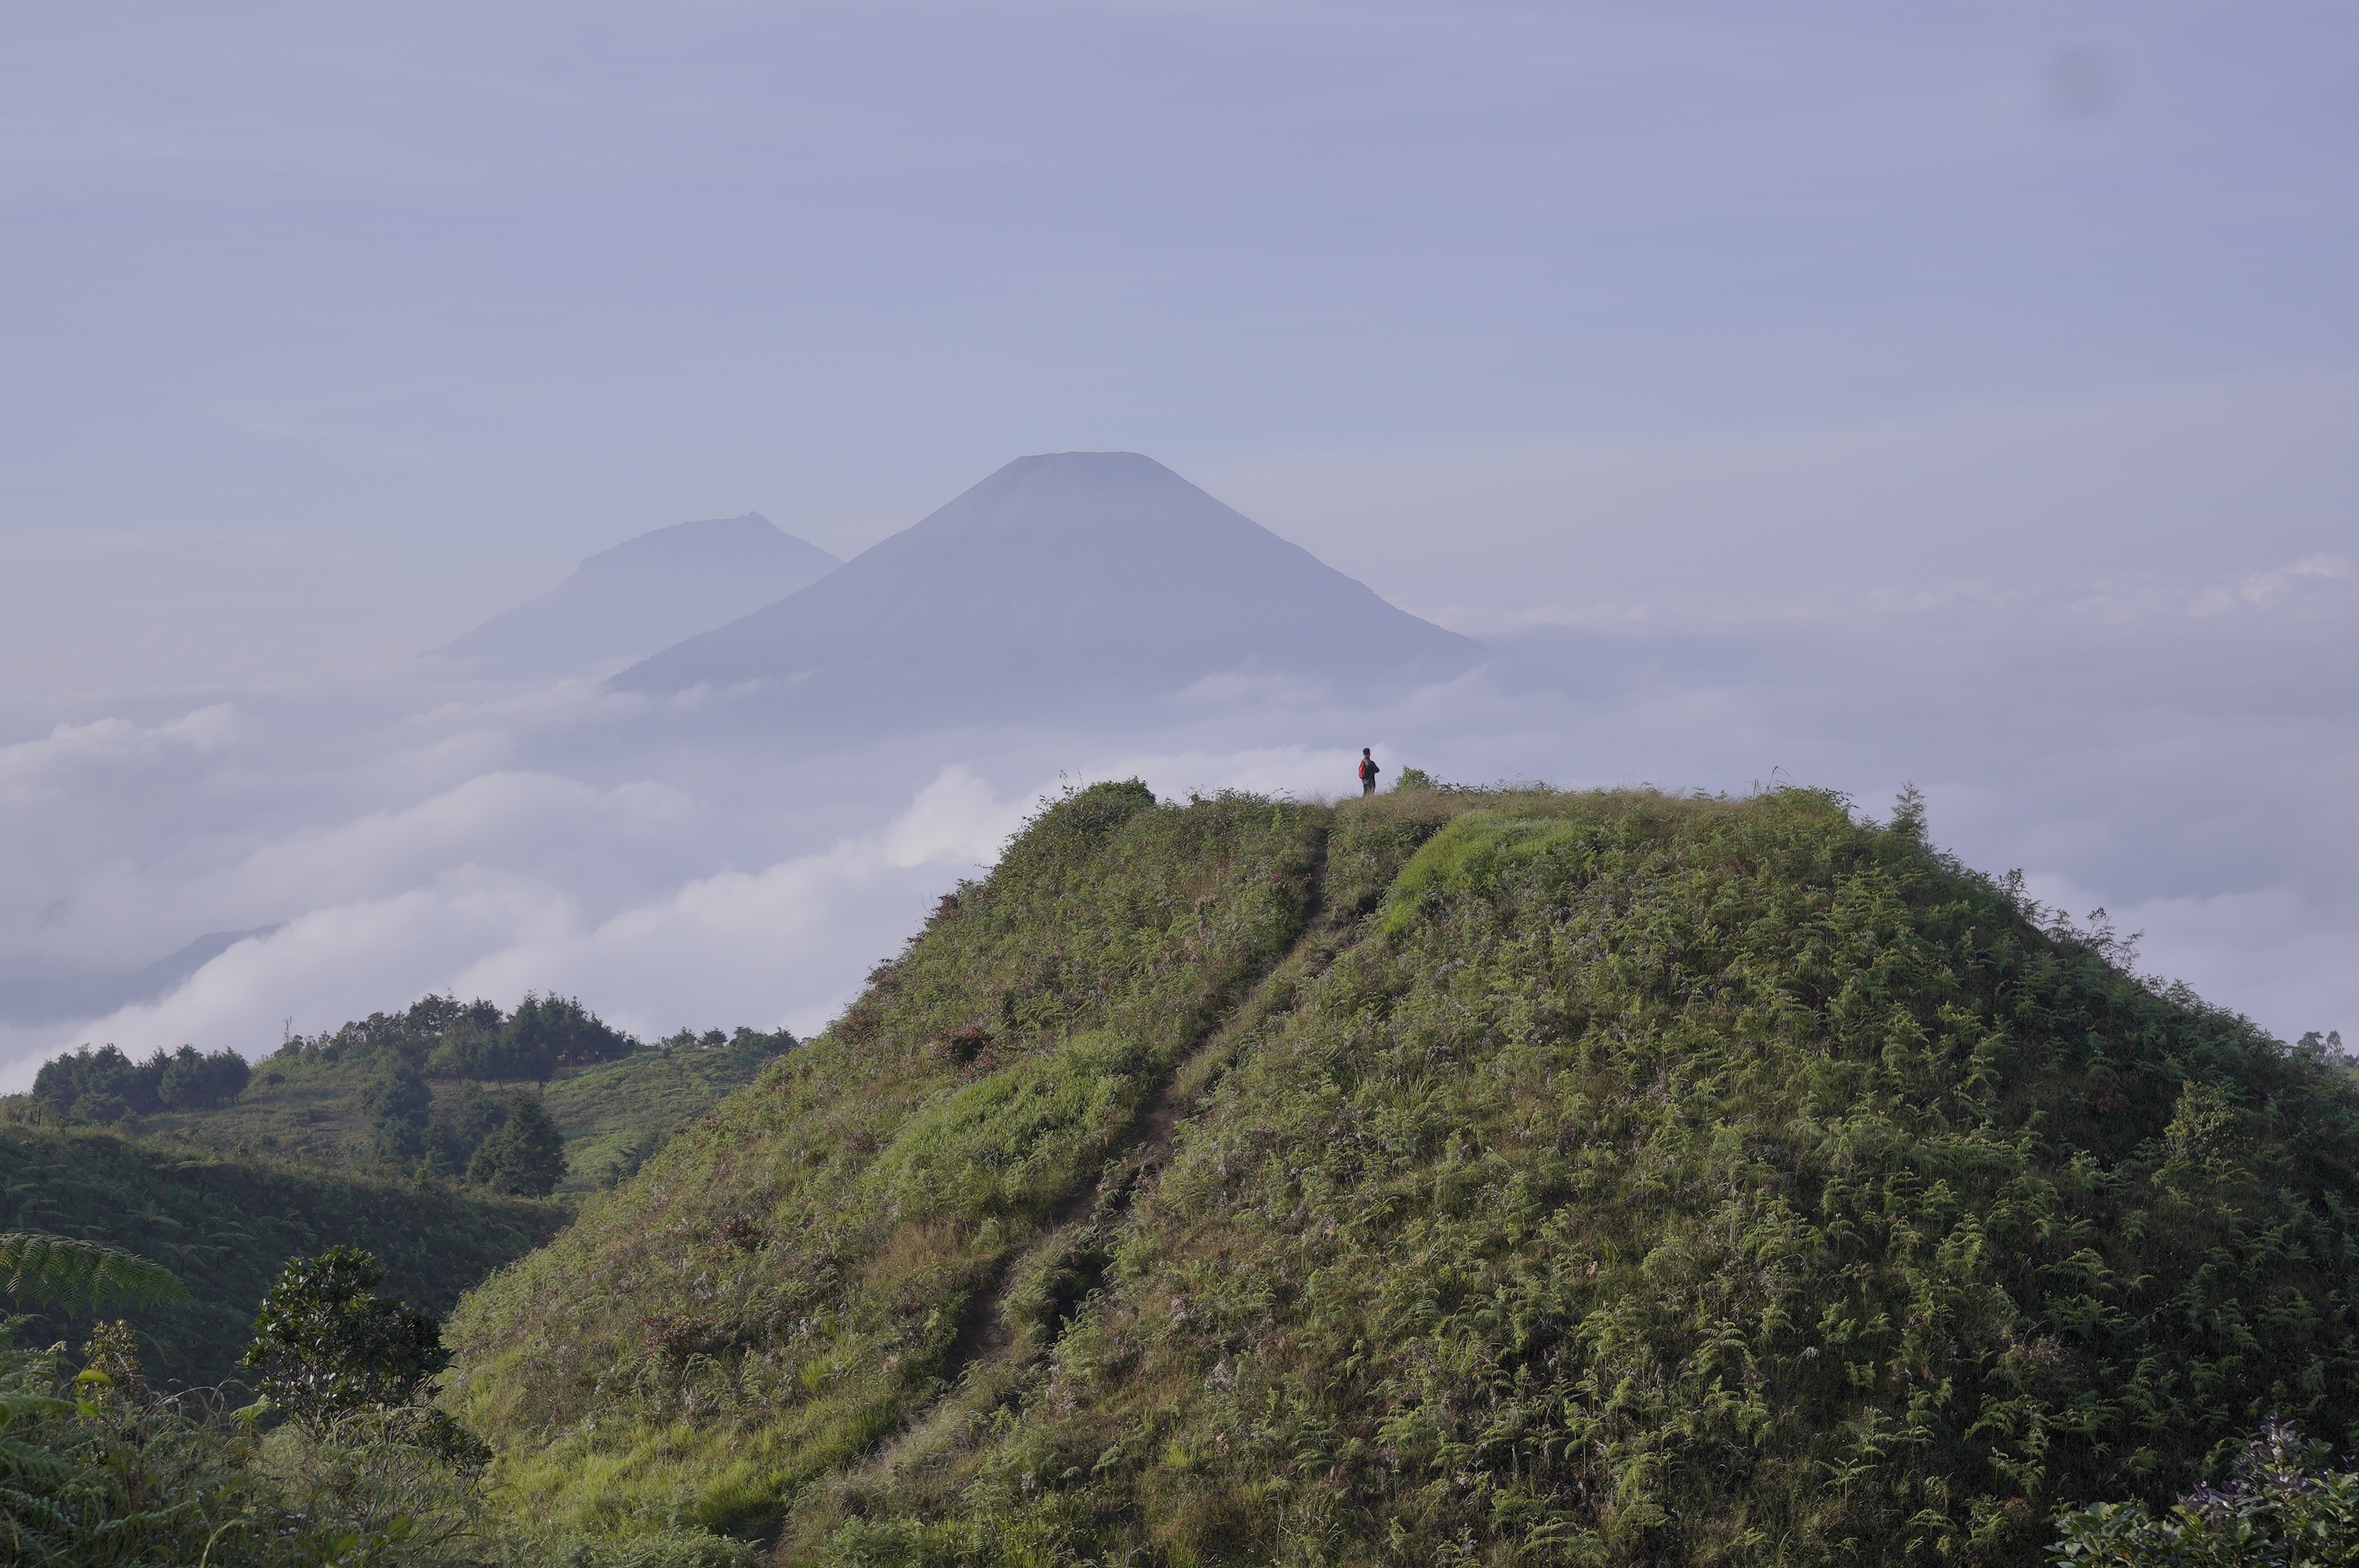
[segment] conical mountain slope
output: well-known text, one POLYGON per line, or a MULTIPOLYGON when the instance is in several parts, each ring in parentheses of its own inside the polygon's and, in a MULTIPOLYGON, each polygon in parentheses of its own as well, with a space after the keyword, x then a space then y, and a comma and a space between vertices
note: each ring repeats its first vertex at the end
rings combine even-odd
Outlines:
POLYGON ((840 567, 838 558, 751 513, 734 518, 689 522, 649 532, 587 558, 559 586, 482 624, 434 653, 440 656, 512 673, 553 673, 645 654, 795 592, 840 567))
POLYGON ((1158 463, 1135 453, 1098 452, 1030 456, 1010 463, 930 515, 788 600, 664 651, 615 678, 618 688, 658 693, 759 683, 820 706, 891 707, 915 714, 1048 704, 1095 695, 1165 694, 1226 672, 1314 676, 1343 685, 1397 684, 1455 675, 1480 658, 1480 645, 1395 609, 1369 589, 1227 507, 1158 463))
POLYGON ((2046 1561, 2055 1511, 2098 1498, 2169 1498, 2272 1414, 2347 1450, 2359 1437, 2359 1098, 2343 1076, 2180 992, 2158 992, 2114 967, 2104 946, 2033 922, 2010 892, 1928 849, 1912 809, 1879 829, 1810 791, 1752 800, 1408 791, 1326 809, 1240 796, 1160 806, 1135 784, 1094 786, 1046 810, 985 881, 962 887, 844 1016, 460 1309, 451 1400, 529 1507, 614 1529, 681 1516, 776 1542, 773 1562, 801 1563, 1404 1563, 2033 1564, 2046 1561))

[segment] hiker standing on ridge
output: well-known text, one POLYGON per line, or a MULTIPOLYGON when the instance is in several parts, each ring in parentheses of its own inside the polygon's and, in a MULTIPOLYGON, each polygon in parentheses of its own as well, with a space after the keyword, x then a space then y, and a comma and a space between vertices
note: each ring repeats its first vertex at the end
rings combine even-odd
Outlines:
POLYGON ((1358 775, 1363 785, 1363 797, 1375 794, 1377 776, 1382 769, 1373 760, 1370 748, 1364 748, 1361 761, 1358 765, 1358 775))

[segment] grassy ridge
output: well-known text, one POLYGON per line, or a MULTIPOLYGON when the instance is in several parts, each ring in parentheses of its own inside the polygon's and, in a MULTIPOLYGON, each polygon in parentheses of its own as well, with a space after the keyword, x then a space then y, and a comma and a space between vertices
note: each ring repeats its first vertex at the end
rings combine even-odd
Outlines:
POLYGON ((627 1187, 594 1203, 556 1244, 488 1282, 453 1321, 456 1405, 470 1426, 509 1441, 506 1479, 526 1496, 589 1522, 686 1517, 723 1528, 761 1528, 814 1480, 856 1457, 939 1399, 972 1350, 984 1301, 1014 1259, 1094 1179, 1160 1078, 1220 1021, 1234 995, 1290 943, 1307 911, 1323 813, 1242 797, 1163 811, 1136 785, 1091 788, 1044 813, 987 882, 962 887, 827 1036, 802 1048, 669 1146, 627 1187), (526 1433, 557 1434, 528 1454, 526 1433))
MULTIPOLYGON (((234 1378, 261 1299, 286 1261, 342 1242, 375 1251, 390 1272, 386 1290, 438 1314, 451 1311, 466 1287, 554 1236, 566 1216, 554 1205, 224 1155, 204 1147, 86 1129, 0 1124, 0 1229, 41 1229, 113 1243, 174 1270, 190 1290, 188 1302, 105 1312, 129 1320, 142 1336, 142 1357, 151 1374, 169 1383, 208 1387, 234 1378)), ((80 1338, 90 1320, 38 1314, 16 1336, 23 1345, 80 1338)))
POLYGON ((842 1022, 462 1309, 460 1407, 538 1505, 590 1522, 668 1515, 777 1535, 780 1561, 854 1563, 2039 1562, 2060 1506, 2182 1490, 2221 1449, 2276 1413, 2345 1447, 2359 1442, 2359 1098, 2349 1083, 2181 992, 2158 993, 2115 968, 2104 943, 2036 925, 2012 892, 1931 851, 1911 810, 1876 829, 1809 791, 1745 801, 1412 791, 1327 810, 1233 798, 1173 808, 1102 787, 1045 814, 987 882, 965 889, 842 1022), (551 1287, 584 1276, 612 1286, 589 1302, 551 1287))

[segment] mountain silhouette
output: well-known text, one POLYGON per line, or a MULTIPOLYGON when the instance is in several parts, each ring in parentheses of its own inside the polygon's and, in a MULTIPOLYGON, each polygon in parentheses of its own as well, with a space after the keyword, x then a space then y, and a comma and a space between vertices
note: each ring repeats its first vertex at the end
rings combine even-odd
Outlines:
POLYGON ((212 933, 201 935, 179 950, 136 971, 102 971, 71 975, 31 976, 0 981, 0 1022, 20 1023, 98 1019, 128 1005, 157 1000, 169 994, 208 963, 241 940, 268 936, 281 928, 275 925, 249 930, 212 933))
POLYGON ((615 688, 654 694, 757 687, 805 708, 916 719, 959 712, 977 719, 1175 693, 1209 677, 1228 675, 1309 677, 1338 689, 1397 688, 1460 674, 1484 656, 1481 644, 1412 616, 1143 455, 1076 451, 1016 459, 923 520, 784 600, 670 647, 614 677, 615 688))
POLYGON ((780 530, 757 513, 740 517, 684 523, 644 534, 582 561, 578 569, 557 587, 474 628, 434 654, 509 673, 555 673, 645 654, 793 593, 842 566, 838 557, 780 530))

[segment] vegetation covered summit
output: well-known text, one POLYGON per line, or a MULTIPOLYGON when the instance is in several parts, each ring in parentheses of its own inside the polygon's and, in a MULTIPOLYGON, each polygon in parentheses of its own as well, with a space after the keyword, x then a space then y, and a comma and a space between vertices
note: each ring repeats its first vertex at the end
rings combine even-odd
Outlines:
POLYGON ((2103 942, 2038 923, 2017 895, 1929 849, 1913 808, 1882 827, 1810 791, 1744 800, 1411 790, 1333 808, 1237 796, 1160 806, 1136 784, 1087 789, 1044 811, 987 880, 961 888, 840 1022, 672 1143, 559 1238, 471 1295, 452 1325, 451 1410, 500 1452, 496 1473, 533 1507, 607 1531, 687 1519, 769 1542, 793 1562, 2038 1562, 2060 1509, 2097 1498, 2166 1499, 2217 1468, 2272 1416, 2348 1448, 2359 1375, 2352 1279, 2359 1108, 2344 1078, 2234 1019, 2125 974, 2103 942))

